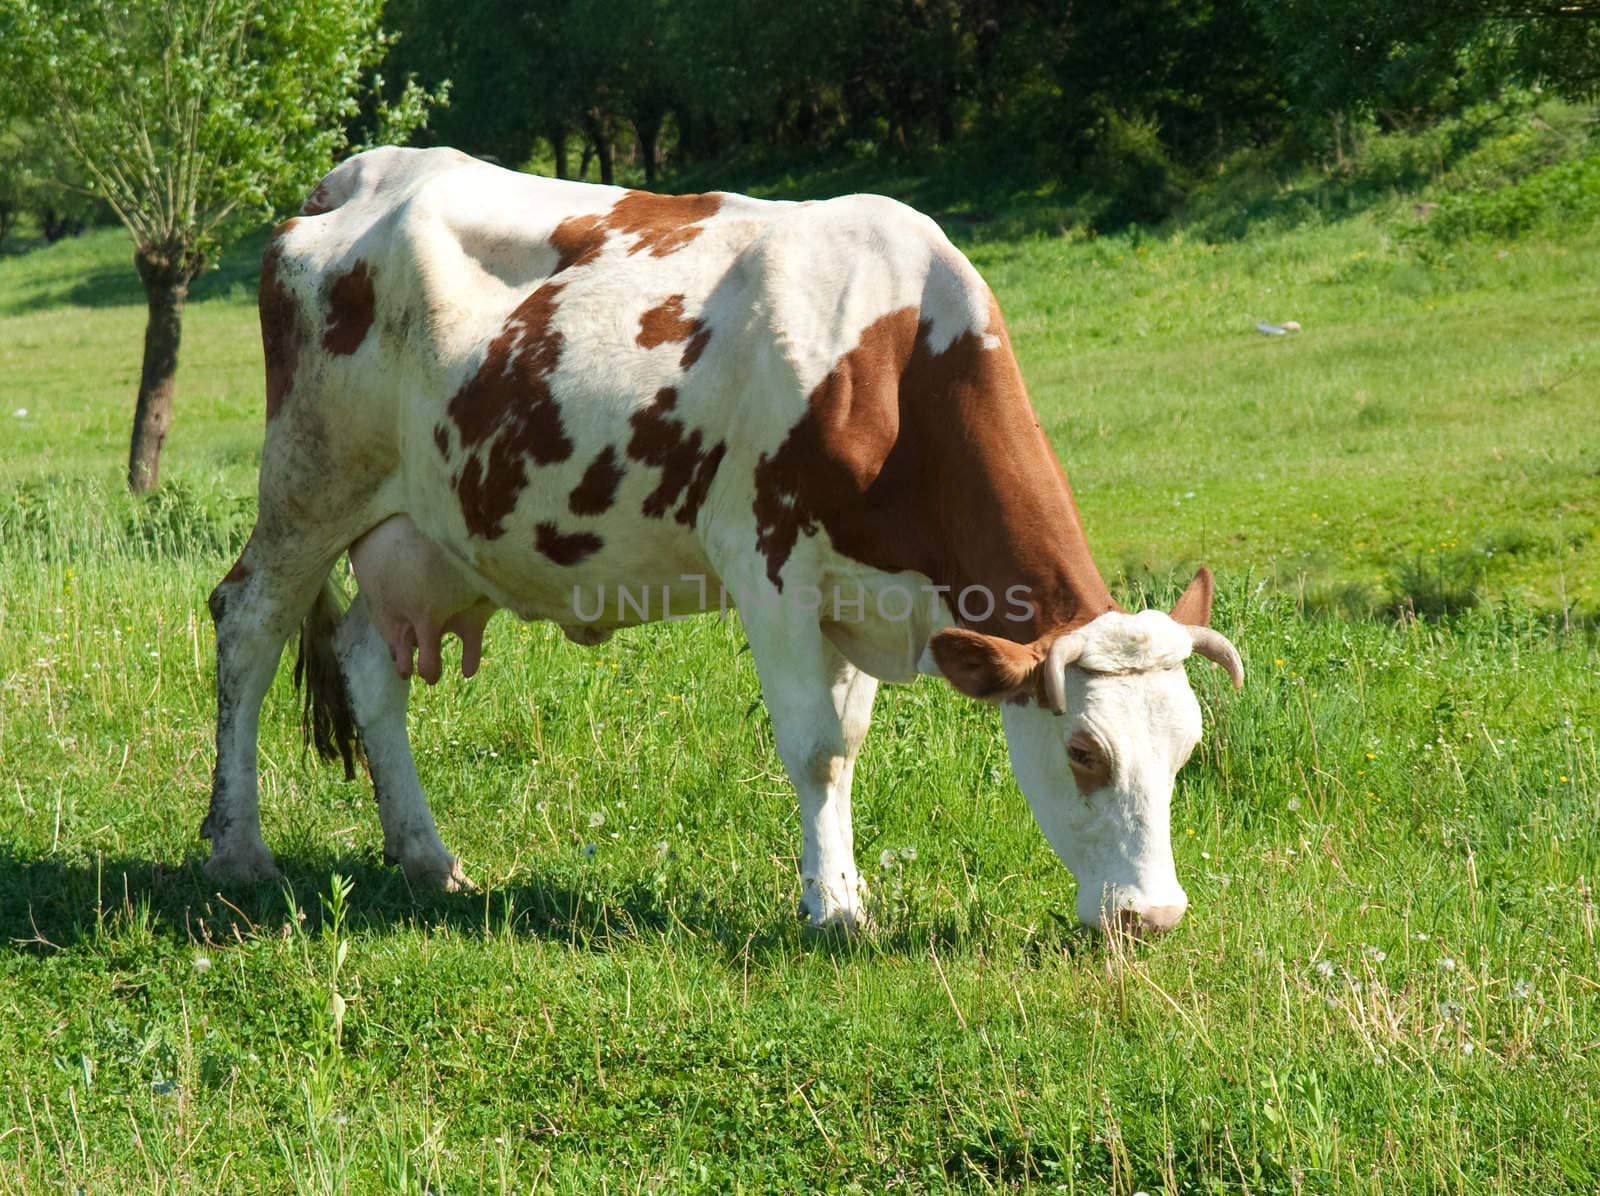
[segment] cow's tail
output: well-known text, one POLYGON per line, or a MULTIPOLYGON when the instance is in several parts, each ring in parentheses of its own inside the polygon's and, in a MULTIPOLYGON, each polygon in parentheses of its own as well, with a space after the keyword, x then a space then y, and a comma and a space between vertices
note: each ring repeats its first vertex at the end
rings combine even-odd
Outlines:
POLYGON ((354 764, 360 741, 348 690, 335 648, 334 634, 343 612, 342 594, 330 575, 324 583, 302 626, 293 677, 295 686, 303 690, 302 731, 306 748, 314 747, 323 760, 342 759, 347 781, 355 778, 354 764))

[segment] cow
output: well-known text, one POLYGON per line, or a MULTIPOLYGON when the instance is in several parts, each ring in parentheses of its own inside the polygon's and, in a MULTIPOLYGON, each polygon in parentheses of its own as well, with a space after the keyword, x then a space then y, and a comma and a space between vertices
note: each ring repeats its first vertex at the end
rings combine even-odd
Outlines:
POLYGON ((1048 841, 1078 881, 1077 915, 1089 926, 1165 930, 1185 913, 1169 837, 1174 777, 1201 737, 1201 714, 1183 667, 1193 653, 1244 679, 1239 653, 1209 622, 1214 581, 1202 568, 1170 612, 1120 610, 1092 560, 1070 486, 1035 417, 994 295, 932 220, 890 199, 862 194, 811 203, 765 201, 722 193, 670 196, 513 173, 447 149, 380 149, 354 156, 333 170, 268 243, 259 282, 267 409, 256 522, 240 557, 209 597, 217 641, 217 757, 205 836, 211 878, 243 883, 275 875, 257 813, 257 730, 260 707, 285 646, 298 627, 308 737, 352 777, 355 752, 364 750, 377 798, 386 856, 415 885, 454 890, 471 884, 440 838, 414 766, 405 723, 410 678, 440 679, 442 636, 459 637, 466 676, 479 667, 485 624, 496 611, 556 623, 579 644, 652 619, 737 606, 801 817, 800 907, 815 926, 866 927, 870 911, 853 855, 850 785, 878 685, 933 674, 968 697, 998 704, 1015 777, 1048 841), (346 610, 334 568, 347 552, 358 590, 346 610))

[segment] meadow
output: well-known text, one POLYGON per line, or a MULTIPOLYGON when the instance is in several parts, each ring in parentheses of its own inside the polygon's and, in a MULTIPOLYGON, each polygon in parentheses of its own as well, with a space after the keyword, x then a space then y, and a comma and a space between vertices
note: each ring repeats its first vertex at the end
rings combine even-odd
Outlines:
POLYGON ((1072 927, 1073 881, 1048 849, 1011 779, 997 714, 929 679, 883 691, 856 777, 856 850, 876 893, 878 930, 857 940, 812 934, 796 921, 798 823, 736 617, 648 627, 584 651, 547 626, 492 623, 481 675, 413 694, 412 739, 443 835, 484 890, 468 897, 418 896, 384 864, 370 790, 303 756, 285 668, 263 714, 261 803, 284 884, 220 893, 200 872, 214 713, 208 591, 235 557, 251 522, 263 398, 252 289, 259 241, 242 245, 198 285, 186 322, 178 404, 158 494, 136 502, 120 489, 144 312, 122 234, 104 230, 0 263, 0 1191, 145 1192, 1591 1192, 1600 1186, 1600 968, 1594 892, 1600 870, 1600 424, 1600 230, 1591 222, 1418 252, 1410 197, 1348 213, 1302 213, 1223 238, 1192 226, 1093 238, 950 223, 1000 297, 1040 416, 1071 476, 1101 567, 1127 604, 1168 604, 1201 559, 1219 572, 1217 624, 1243 651, 1249 679, 1237 694, 1203 663, 1190 669, 1208 729, 1174 796, 1175 852, 1192 907, 1178 930, 1148 946, 1099 942, 1072 927), (1268 339, 1254 320, 1298 320, 1304 332, 1268 339))

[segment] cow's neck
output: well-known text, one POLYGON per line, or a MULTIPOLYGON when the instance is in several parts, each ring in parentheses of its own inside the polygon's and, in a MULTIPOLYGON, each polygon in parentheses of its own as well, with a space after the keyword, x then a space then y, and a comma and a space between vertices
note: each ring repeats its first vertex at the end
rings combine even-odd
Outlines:
MULTIPOLYGON (((1034 415, 998 311, 993 311, 988 334, 963 333, 937 354, 930 345, 930 327, 913 307, 888 316, 863 337, 863 349, 876 337, 896 341, 894 359, 902 361, 893 432, 881 440, 889 449, 856 502, 824 519, 837 548, 859 561, 890 570, 914 570, 943 590, 954 622, 1019 642, 1083 624, 1116 606, 1092 558, 1068 482, 1034 415)), ((842 400, 819 389, 812 397, 812 414, 825 430, 861 419, 859 376, 842 400)), ((845 466, 865 465, 873 434, 853 438, 845 466)))

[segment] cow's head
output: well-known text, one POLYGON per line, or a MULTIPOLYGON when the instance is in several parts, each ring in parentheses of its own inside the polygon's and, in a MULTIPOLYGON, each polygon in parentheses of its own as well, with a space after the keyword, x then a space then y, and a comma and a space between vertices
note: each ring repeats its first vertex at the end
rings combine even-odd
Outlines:
POLYGON ((1179 922, 1188 899, 1176 876, 1171 843, 1170 808, 1175 776, 1201 738, 1201 715, 1182 663, 1194 652, 1224 667, 1237 687, 1243 684, 1243 665, 1231 642, 1208 626, 1213 585, 1208 571, 1201 570, 1172 611, 1107 612, 1075 631, 1025 645, 963 629, 941 631, 929 645, 938 670, 965 694, 1002 702, 1003 720, 1014 773, 1049 843, 1078 880, 1077 913, 1084 923, 1103 928, 1113 919, 1136 932, 1167 929, 1179 922))

